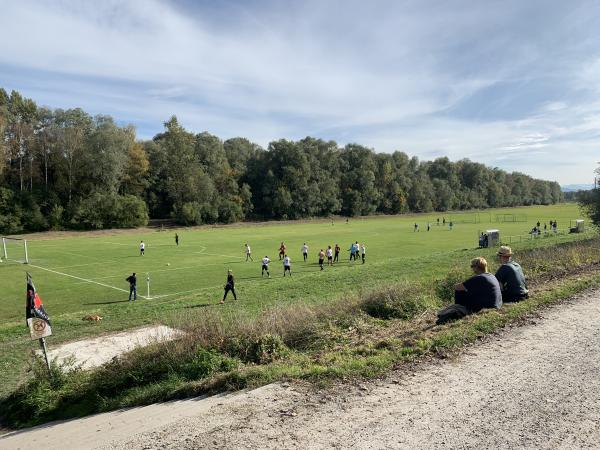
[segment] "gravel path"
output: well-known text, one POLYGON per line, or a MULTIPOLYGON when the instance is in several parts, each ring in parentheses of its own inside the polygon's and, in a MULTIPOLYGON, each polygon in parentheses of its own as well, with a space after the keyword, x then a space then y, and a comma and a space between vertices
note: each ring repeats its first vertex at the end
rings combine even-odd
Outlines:
POLYGON ((177 448, 182 449, 213 448, 443 448, 448 449, 483 448, 600 448, 600 290, 583 294, 561 305, 543 312, 541 317, 527 326, 511 329, 470 348, 455 360, 424 364, 412 373, 396 373, 385 379, 356 386, 339 386, 326 392, 298 385, 276 384, 248 392, 106 414, 15 435, 0 440, 0 448, 41 448, 56 448, 68 441, 73 448, 95 447, 129 449, 177 448))

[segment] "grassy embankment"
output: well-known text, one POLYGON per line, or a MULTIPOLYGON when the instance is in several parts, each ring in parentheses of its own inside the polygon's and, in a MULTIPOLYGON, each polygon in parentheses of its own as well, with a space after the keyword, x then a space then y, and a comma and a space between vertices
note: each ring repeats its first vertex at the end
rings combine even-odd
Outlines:
MULTIPOLYGON (((488 311, 448 325, 434 327, 435 311, 450 301, 453 284, 469 275, 463 268, 471 257, 483 251, 473 250, 449 253, 435 263, 439 273, 448 275, 395 281, 382 288, 356 291, 325 303, 297 303, 270 307, 258 315, 246 310, 229 310, 228 315, 218 311, 188 310, 185 319, 172 317, 171 323, 187 331, 182 339, 137 350, 94 371, 73 370, 65 374, 55 367, 53 380, 49 381, 40 364, 33 364, 34 378, 22 386, 4 401, 5 420, 12 426, 24 426, 59 418, 65 418, 169 399, 255 386, 283 379, 304 379, 316 382, 327 382, 334 379, 377 376, 392 368, 420 357, 448 352, 523 318, 545 305, 551 304, 589 287, 600 285, 600 236, 589 239, 521 250, 518 255, 531 283, 531 298, 518 304, 506 305, 499 311, 488 311)), ((433 264, 433 259, 422 258, 423 265, 433 264)), ((489 258, 492 252, 484 251, 489 258)))

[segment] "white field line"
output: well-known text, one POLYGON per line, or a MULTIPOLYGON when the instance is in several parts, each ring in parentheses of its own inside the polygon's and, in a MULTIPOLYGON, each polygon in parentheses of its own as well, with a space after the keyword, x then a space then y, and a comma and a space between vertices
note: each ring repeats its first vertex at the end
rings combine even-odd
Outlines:
POLYGON ((207 255, 212 256, 218 256, 230 258, 234 258, 245 259, 245 256, 231 255, 220 254, 212 253, 208 253, 204 251, 197 251, 192 253, 207 255))
MULTIPOLYGON (((69 274, 31 264, 28 266, 60 275, 72 278, 89 283, 98 285, 116 290, 127 293, 130 291, 120 288, 116 287, 106 284, 98 282, 92 280, 79 277, 69 274)), ((145 299, 146 297, 142 295, 137 295, 140 297, 145 299)))
MULTIPOLYGON (((175 248, 178 246, 175 244, 161 244, 151 243, 147 243, 145 244, 146 248, 159 247, 171 247, 175 248)), ((123 246, 139 248, 139 243, 137 244, 125 244, 123 243, 111 242, 106 241, 101 243, 105 244, 123 246)))

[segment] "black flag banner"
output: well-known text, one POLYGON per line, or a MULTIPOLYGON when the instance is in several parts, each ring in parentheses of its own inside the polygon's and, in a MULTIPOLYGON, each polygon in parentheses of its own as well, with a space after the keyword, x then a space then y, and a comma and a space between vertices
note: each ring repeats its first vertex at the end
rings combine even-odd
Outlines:
POLYGON ((51 325, 49 317, 42 303, 42 301, 37 292, 30 274, 27 272, 27 289, 26 312, 26 320, 29 327, 29 319, 37 318, 45 321, 49 325, 51 325))

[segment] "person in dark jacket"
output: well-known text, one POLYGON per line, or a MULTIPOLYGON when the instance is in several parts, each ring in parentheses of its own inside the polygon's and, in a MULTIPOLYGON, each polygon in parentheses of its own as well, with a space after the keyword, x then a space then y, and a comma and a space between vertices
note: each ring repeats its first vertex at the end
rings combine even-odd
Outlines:
POLYGON ((458 319, 487 308, 500 308, 502 304, 502 297, 499 283, 495 276, 488 272, 488 264, 484 257, 476 257, 471 262, 471 267, 474 273, 474 276, 461 283, 455 285, 455 304, 445 308, 438 313, 438 317, 437 324, 441 324, 449 321, 458 319))
POLYGON ((132 294, 133 296, 133 300, 134 302, 137 298, 137 280, 136 273, 132 273, 127 279, 126 277, 126 281, 129 282, 130 287, 129 296, 129 301, 132 301, 132 294))
POLYGON ((223 298, 220 303, 223 304, 229 292, 230 290, 234 296, 234 300, 237 300, 237 298, 234 287, 235 287, 235 282, 232 270, 228 270, 226 286, 225 284, 224 289, 224 294, 223 298))
POLYGON ((488 264, 485 258, 481 257, 476 257, 471 262, 471 267, 475 275, 462 283, 455 285, 455 303, 462 305, 471 312, 477 312, 485 308, 500 308, 502 305, 502 299, 500 286, 498 281, 495 276, 488 272, 488 264))
POLYGON ((501 246, 497 254, 501 265, 495 275, 500 285, 503 302, 517 302, 528 298, 528 291, 523 271, 520 265, 512 259, 513 254, 511 248, 507 246, 501 246))

